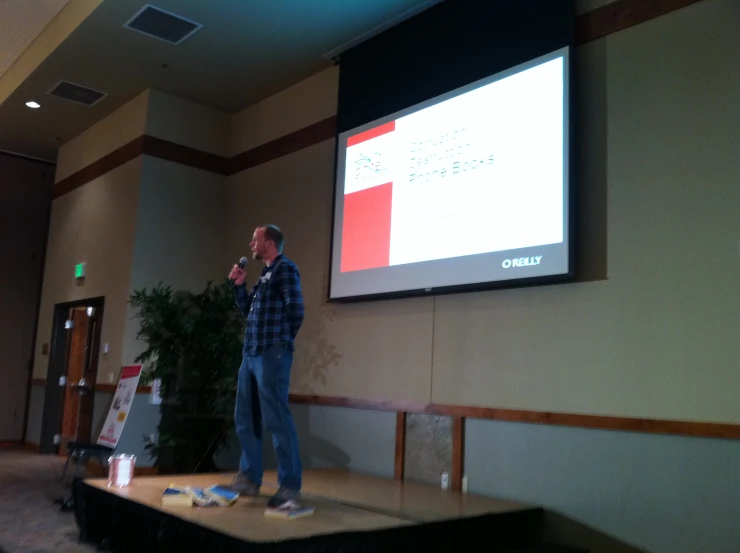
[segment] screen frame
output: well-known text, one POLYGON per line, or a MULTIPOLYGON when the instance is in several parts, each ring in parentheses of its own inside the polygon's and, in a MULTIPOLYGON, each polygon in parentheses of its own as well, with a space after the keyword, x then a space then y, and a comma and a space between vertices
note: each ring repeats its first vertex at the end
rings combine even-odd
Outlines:
POLYGON ((576 246, 577 194, 574 153, 575 135, 574 85, 575 47, 570 43, 559 48, 508 68, 395 112, 339 133, 335 136, 334 159, 334 180, 332 200, 332 220, 330 236, 329 269, 326 300, 330 303, 348 303, 452 294, 457 293, 551 285, 573 282, 577 277, 576 266, 576 246), (563 233, 567 240, 567 272, 549 275, 507 279, 422 288, 333 297, 332 293, 335 264, 340 264, 340 258, 335 255, 337 232, 341 232, 342 221, 337 218, 339 195, 344 193, 344 156, 340 155, 347 137, 422 110, 485 85, 490 84, 561 56, 564 60, 563 97, 563 109, 564 131, 563 137, 564 209, 563 233))

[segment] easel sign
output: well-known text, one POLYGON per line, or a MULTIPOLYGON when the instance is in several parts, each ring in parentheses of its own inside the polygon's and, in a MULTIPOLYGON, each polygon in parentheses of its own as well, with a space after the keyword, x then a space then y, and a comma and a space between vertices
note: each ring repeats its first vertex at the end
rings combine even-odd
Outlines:
POLYGON ((117 445, 134 399, 142 371, 142 365, 122 366, 121 374, 114 397, 102 430, 96 443, 115 449, 117 445))

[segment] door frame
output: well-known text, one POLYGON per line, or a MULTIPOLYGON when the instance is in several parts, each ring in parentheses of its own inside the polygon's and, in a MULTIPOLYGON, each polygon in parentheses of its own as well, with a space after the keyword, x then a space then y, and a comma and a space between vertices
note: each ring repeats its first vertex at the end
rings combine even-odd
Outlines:
MULTIPOLYGON (((65 328, 65 322, 68 318, 70 309, 76 307, 93 307, 97 310, 99 323, 96 327, 93 344, 99 344, 104 312, 104 297, 97 297, 56 304, 54 310, 46 383, 39 452, 43 454, 58 454, 60 448, 58 444, 54 444, 54 436, 61 433, 64 405, 64 388, 59 386, 59 378, 66 374, 71 335, 65 328)), ((93 361, 95 365, 96 373, 99 359, 99 349, 92 352, 92 347, 89 354, 96 357, 93 361)), ((96 393, 93 386, 92 394, 96 393)))

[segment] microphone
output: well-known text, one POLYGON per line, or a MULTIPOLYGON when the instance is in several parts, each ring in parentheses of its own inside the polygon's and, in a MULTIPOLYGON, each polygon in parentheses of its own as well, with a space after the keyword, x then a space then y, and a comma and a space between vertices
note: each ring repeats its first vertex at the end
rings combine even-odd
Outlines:
MULTIPOLYGON (((240 258, 238 266, 242 270, 246 265, 248 261, 248 258, 244 256, 240 258)), ((229 283, 233 288, 235 281, 234 279, 229 279, 229 283)))

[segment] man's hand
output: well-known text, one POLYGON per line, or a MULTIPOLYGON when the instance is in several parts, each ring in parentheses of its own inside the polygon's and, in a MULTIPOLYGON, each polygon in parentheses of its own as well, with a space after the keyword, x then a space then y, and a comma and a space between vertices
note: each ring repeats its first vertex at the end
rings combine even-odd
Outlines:
POLYGON ((246 278, 246 274, 245 269, 240 268, 236 263, 229 274, 229 279, 234 281, 234 286, 240 286, 244 284, 246 278))

